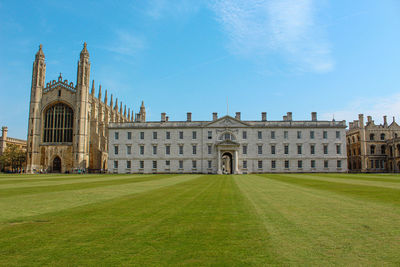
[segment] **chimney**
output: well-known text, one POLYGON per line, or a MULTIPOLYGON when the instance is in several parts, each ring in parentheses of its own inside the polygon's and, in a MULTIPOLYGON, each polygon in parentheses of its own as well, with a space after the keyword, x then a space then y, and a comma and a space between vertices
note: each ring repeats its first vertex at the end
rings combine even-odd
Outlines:
POLYGON ((384 124, 384 126, 387 126, 387 116, 385 116, 387 115, 383 116, 384 124))
POLYGON ((166 122, 170 121, 169 120, 169 116, 166 116, 166 122))
POLYGON ((161 113, 161 122, 165 122, 166 120, 166 113, 161 113))
POLYGON ((311 116, 312 121, 317 121, 317 112, 313 112, 312 111, 311 116))
POLYGON ((363 114, 359 114, 359 126, 360 128, 364 128, 364 118, 363 114))
POLYGON ((367 121, 370 123, 372 120, 372 116, 367 116, 367 121))
POLYGON ((267 113, 266 112, 262 112, 261 115, 262 118, 260 119, 264 122, 267 121, 267 113))
POLYGON ((288 121, 292 121, 292 112, 287 112, 287 119, 288 121))
POLYGON ((187 112, 187 122, 191 122, 192 120, 192 113, 191 112, 187 112))
POLYGON ((218 114, 219 113, 215 112, 211 114, 213 114, 213 121, 217 120, 218 118, 218 114))
POLYGON ((2 128, 2 134, 3 140, 6 140, 7 139, 8 127, 4 126, 2 128))
POLYGON ((236 112, 236 116, 234 117, 238 120, 241 120, 241 113, 240 112, 236 112))
POLYGON ((283 116, 283 121, 287 121, 287 116, 283 116))
POLYGON ((352 129, 353 127, 353 122, 349 122, 349 129, 352 129))

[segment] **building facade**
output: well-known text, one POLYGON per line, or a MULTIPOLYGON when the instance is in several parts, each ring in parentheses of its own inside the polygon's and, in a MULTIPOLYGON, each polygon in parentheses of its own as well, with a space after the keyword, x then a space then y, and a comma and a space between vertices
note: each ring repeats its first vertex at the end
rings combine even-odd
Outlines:
POLYGON ((393 122, 389 125, 386 116, 383 117, 383 124, 377 125, 373 121, 371 116, 367 116, 367 122, 365 123, 363 114, 359 114, 359 119, 349 123, 349 129, 346 133, 347 143, 348 167, 350 172, 400 172, 400 127, 393 118, 393 122))
POLYGON ((8 137, 8 127, 4 126, 2 128, 2 134, 0 137, 0 155, 2 155, 8 145, 12 144, 17 146, 20 150, 25 151, 26 151, 27 144, 26 140, 19 139, 10 137, 8 137))
POLYGON ((79 169, 97 171, 107 168, 108 136, 107 126, 111 122, 127 122, 133 120, 133 114, 119 103, 117 99, 114 104, 112 94, 109 105, 106 90, 103 102, 102 97, 101 85, 97 97, 95 95, 94 80, 90 92, 90 66, 89 53, 85 42, 79 57, 76 84, 67 80, 63 80, 61 73, 58 79, 45 83, 46 66, 44 53, 41 44, 35 58, 33 65, 27 141, 27 172, 31 173, 40 170, 45 170, 51 172, 69 172, 79 169))
POLYGON ((293 121, 290 111, 281 121, 268 121, 266 113, 262 112, 261 121, 247 121, 241 120, 241 114, 237 112, 235 118, 228 116, 220 118, 214 112, 212 121, 192 121, 192 113, 187 113, 187 121, 170 121, 164 112, 160 121, 147 122, 143 120, 133 122, 109 123, 109 150, 108 171, 114 173, 190 173, 235 174, 278 172, 347 172, 346 141, 346 121, 317 121, 317 114, 313 111, 311 121, 293 121))

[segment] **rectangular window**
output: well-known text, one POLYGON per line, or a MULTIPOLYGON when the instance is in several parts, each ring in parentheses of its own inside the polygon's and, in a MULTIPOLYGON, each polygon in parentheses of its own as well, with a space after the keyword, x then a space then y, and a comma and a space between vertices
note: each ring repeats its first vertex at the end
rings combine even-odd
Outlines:
POLYGON ((341 165, 342 161, 341 160, 337 160, 337 168, 341 168, 341 167, 342 163, 341 165))
POLYGON ((132 139, 132 132, 127 132, 127 139, 130 140, 132 139))
POLYGON ((179 134, 179 139, 183 139, 184 138, 184 134, 183 131, 180 131, 179 134))
POLYGON ((157 132, 153 132, 153 139, 157 139, 157 132))
POLYGON ((153 167, 153 169, 157 169, 157 161, 153 161, 152 163, 153 167))
POLYGON ((297 139, 301 139, 301 135, 302 137, 301 132, 301 131, 297 131, 297 139))
POLYGON ((323 131, 323 139, 327 139, 328 137, 328 135, 327 131, 323 131))
POLYGON ((116 160, 114 160, 114 168, 118 168, 118 161, 116 160))
POLYGON ((142 169, 144 168, 144 161, 140 161, 139 168, 142 169))
POLYGON ((180 160, 179 163, 179 169, 183 169, 183 160, 180 160))
POLYGON ((288 131, 284 131, 284 139, 288 139, 288 131))
POLYGON ((170 133, 168 130, 166 133, 166 139, 168 139, 168 141, 171 137, 170 133))
POLYGON ((298 145, 297 148, 297 152, 298 154, 302 154, 302 145, 298 145))
POLYGON ((192 151, 193 155, 197 154, 197 146, 195 145, 192 146, 192 151))
POLYGON ((314 131, 310 131, 310 139, 314 139, 315 137, 314 131))
POLYGON ((242 133, 242 137, 243 139, 247 139, 247 131, 243 131, 242 133))
POLYGON ((140 139, 143 140, 144 140, 144 132, 140 132, 140 139))
POLYGON ((284 165, 285 165, 285 169, 289 169, 289 160, 285 160, 284 165))
POLYGON ((310 154, 314 155, 315 153, 315 145, 310 145, 310 154))
POLYGON ((245 154, 246 156, 247 152, 247 145, 245 145, 242 147, 243 151, 242 150, 243 154, 245 154))
POLYGON ((277 161, 273 160, 271 162, 271 169, 275 169, 276 167, 276 162, 277 161))
POLYGON ((276 154, 276 146, 275 145, 271 145, 271 154, 276 154))
POLYGON ((262 139, 262 132, 260 131, 258 131, 258 139, 262 139))
POLYGON ((289 154, 289 145, 285 145, 284 148, 284 154, 289 154))
POLYGON ((329 164, 329 161, 328 160, 324 160, 324 168, 328 168, 329 164))
POLYGON ((131 168, 131 162, 132 161, 128 160, 126 162, 126 168, 129 169, 131 168))
POLYGON ((193 160, 192 163, 192 168, 195 169, 197 168, 197 161, 193 160))
POLYGON ((212 167, 212 161, 210 160, 208 160, 208 168, 211 169, 212 167))
POLYGON ((243 162, 243 169, 247 169, 247 162, 245 159, 243 162))
POLYGON ((118 147, 116 144, 114 147, 114 154, 117 155, 118 155, 119 149, 118 151, 118 147))
POLYGON ((156 155, 157 153, 157 146, 153 146, 153 155, 156 155))
POLYGON ((315 168, 315 160, 311 160, 311 168, 315 168))
POLYGON ((323 152, 324 154, 328 154, 328 145, 323 145, 323 152))
POLYGON ((179 154, 182 155, 183 155, 183 145, 180 145, 179 148, 179 154))
POLYGON ((167 166, 169 167, 170 165, 170 161, 168 160, 167 159, 165 163, 166 165, 167 166))
POLYGON ((212 131, 208 131, 208 139, 212 139, 212 131))
POLYGON ((127 155, 131 155, 131 145, 128 145, 127 148, 127 155))
POLYGON ((144 155, 144 146, 142 146, 144 145, 140 146, 140 154, 143 155, 144 155))
POLYGON ((341 146, 342 145, 338 144, 336 146, 336 152, 337 154, 341 154, 341 146))
POLYGON ((302 160, 298 160, 298 168, 301 169, 302 167, 302 160))
POLYGON ((271 139, 275 139, 275 131, 271 131, 271 139))
POLYGON ((262 169, 262 161, 260 161, 262 160, 258 161, 258 169, 262 169))
POLYGON ((194 131, 192 133, 192 139, 197 139, 197 133, 198 132, 194 131))
POLYGON ((119 138, 119 132, 115 132, 115 140, 118 140, 119 138))
POLYGON ((336 139, 340 139, 340 131, 336 131, 336 139))
POLYGON ((212 145, 208 145, 208 154, 212 154, 212 145))
POLYGON ((166 155, 170 155, 170 147, 168 144, 166 147, 166 155))
POLYGON ((258 145, 258 154, 262 154, 262 145, 258 145))

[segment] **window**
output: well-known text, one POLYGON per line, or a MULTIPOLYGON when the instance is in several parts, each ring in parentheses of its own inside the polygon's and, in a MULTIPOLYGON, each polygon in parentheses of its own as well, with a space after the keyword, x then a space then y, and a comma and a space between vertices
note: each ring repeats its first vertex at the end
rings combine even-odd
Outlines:
POLYGON ((115 140, 118 140, 119 138, 119 132, 115 132, 114 134, 115 140))
POLYGON ((140 161, 139 166, 140 169, 143 169, 144 167, 144 161, 140 161))
POLYGON ((197 168, 197 162, 198 161, 194 160, 192 162, 192 168, 195 169, 197 168))
POLYGON ((247 162, 245 159, 243 162, 243 169, 247 169, 247 162))
POLYGON ((153 167, 153 169, 157 169, 157 161, 153 161, 152 163, 153 167))
POLYGON ((180 160, 179 163, 179 169, 183 169, 183 160, 180 160))
POLYGON ((380 136, 381 141, 382 140, 385 140, 385 134, 383 132, 380 136))
POLYGON ((212 154, 212 145, 208 145, 208 154, 212 154))
POLYGON ((258 169, 262 169, 262 161, 260 161, 262 160, 258 161, 258 169))
POLYGON ((127 132, 127 139, 130 140, 132 139, 132 132, 127 132))
POLYGON ((73 126, 74 114, 72 109, 64 104, 59 103, 47 109, 45 115, 43 129, 44 127, 43 138, 44 142, 56 143, 67 142, 72 142, 73 136, 73 126))
POLYGON ((285 168, 285 169, 289 169, 289 160, 285 160, 284 164, 285 168))
POLYGON ((285 145, 284 148, 284 154, 289 154, 289 145, 285 145))
POLYGON ((310 145, 310 154, 313 154, 311 155, 315 154, 315 145, 310 145))
POLYGON ((302 134, 301 131, 297 131, 297 139, 301 139, 302 134))
POLYGON ((61 94, 61 90, 58 91, 58 95, 60 98, 61 94))
POLYGON ((258 154, 262 154, 262 145, 258 145, 258 154))
POLYGON ((298 168, 301 169, 302 167, 302 160, 298 160, 298 168))
POLYGON ((284 131, 284 139, 288 139, 288 131, 284 131))
POLYGON ((387 146, 383 145, 381 147, 381 154, 386 154, 386 147, 387 146))
POLYGON ((118 161, 116 160, 114 160, 114 168, 118 168, 118 161))
POLYGON ((315 160, 311 160, 311 168, 315 168, 315 160))
POLYGON ((327 131, 323 131, 323 139, 327 139, 328 137, 328 135, 327 131))
POLYGON ((142 146, 144 145, 140 146, 140 154, 143 155, 144 155, 144 146, 142 146))
POLYGON ((182 155, 183 155, 183 145, 180 145, 179 148, 179 154, 182 155))
POLYGON ((192 133, 192 139, 197 139, 197 133, 198 132, 194 131, 192 133))
POLYGON ((127 145, 127 155, 131 155, 131 145, 127 145))
POLYGON ((119 149, 118 150, 118 145, 115 145, 114 148, 114 154, 117 155, 118 155, 119 149))
POLYGON ((212 139, 212 131, 208 131, 208 139, 212 139))
POLYGON ((260 131, 258 131, 258 139, 262 139, 262 132, 260 131))
POLYGON ((243 151, 243 154, 247 154, 247 145, 243 145, 242 149, 243 149, 242 153, 243 151))
POLYGON ((166 155, 170 155, 170 145, 167 145, 166 148, 166 153, 165 151, 166 155))
POLYGON ((157 146, 155 145, 153 145, 153 155, 156 155, 157 153, 157 146))
POLYGON ((341 160, 337 160, 337 168, 341 168, 342 164, 341 165, 342 161, 341 160))
POLYGON ((166 160, 165 165, 169 167, 170 165, 170 161, 168 160, 166 160))
POLYGON ((375 154, 375 145, 371 145, 370 149, 370 153, 373 154, 375 154))
POLYGON ((153 139, 157 139, 157 132, 153 132, 153 139))
POLYGON ((131 168, 131 162, 132 161, 128 160, 126 162, 126 168, 129 169, 131 168))
POLYGON ((328 154, 328 145, 323 145, 323 152, 324 154, 328 154))
POLYGON ((276 162, 277 161, 273 160, 271 162, 271 168, 274 169, 276 168, 276 162))
POLYGON ((193 155, 197 154, 197 146, 195 145, 192 146, 192 151, 193 155))
POLYGON ((315 137, 315 135, 314 131, 310 131, 310 139, 314 139, 315 137))
POLYGON ((374 134, 370 134, 370 140, 374 140, 374 134))
POLYGON ((243 139, 247 139, 247 131, 243 131, 242 133, 242 137, 243 139))
POLYGON ((302 154, 302 145, 297 145, 297 154, 302 154))
POLYGON ((212 167, 212 161, 210 160, 208 160, 208 168, 211 169, 212 167))
POLYGON ((166 139, 168 139, 168 141, 171 137, 171 135, 169 131, 167 131, 166 134, 166 139))
POLYGON ((340 139, 340 131, 336 131, 336 139, 340 139))
POLYGON ((144 140, 144 132, 140 132, 140 139, 143 140, 144 140))
POLYGON ((336 146, 336 152, 337 154, 341 154, 341 146, 342 145, 338 144, 336 146))
POLYGON ((184 138, 184 134, 183 131, 180 131, 179 134, 179 139, 183 139, 184 138))
POLYGON ((275 139, 275 131, 271 131, 271 139, 275 139))
POLYGON ((324 168, 328 168, 329 166, 329 161, 328 160, 324 160, 324 168))

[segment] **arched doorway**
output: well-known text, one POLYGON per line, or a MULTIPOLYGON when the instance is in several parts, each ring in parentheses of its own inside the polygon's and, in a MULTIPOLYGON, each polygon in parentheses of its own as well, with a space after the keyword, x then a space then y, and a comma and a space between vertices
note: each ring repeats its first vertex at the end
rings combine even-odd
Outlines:
POLYGON ((226 152, 222 154, 221 160, 221 164, 222 174, 233 174, 233 157, 231 153, 227 152, 226 152))
POLYGON ((52 170, 52 172, 60 173, 61 171, 61 159, 57 156, 56 156, 53 161, 52 170))

